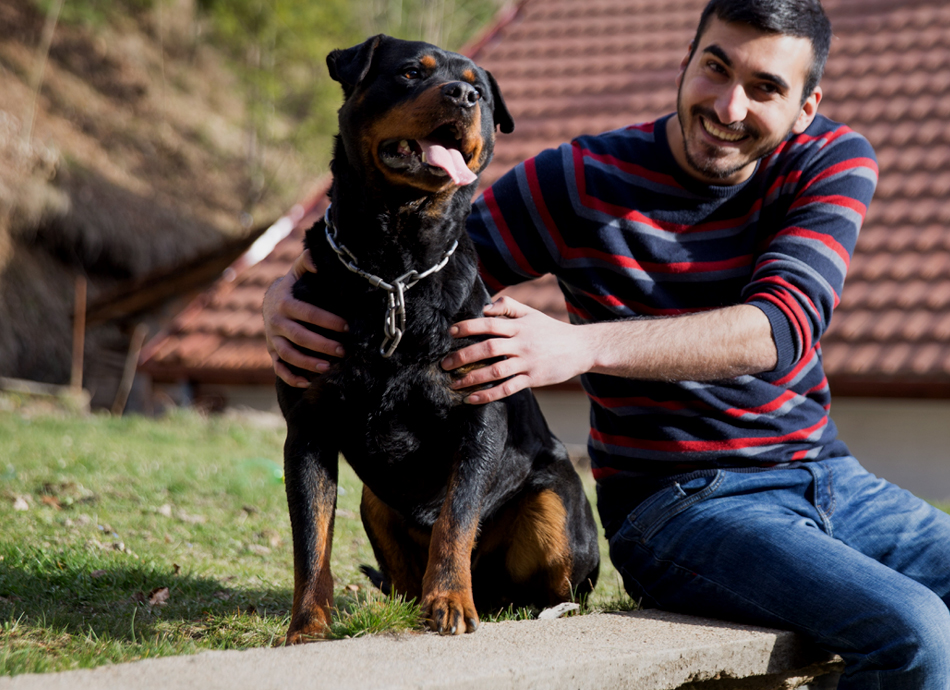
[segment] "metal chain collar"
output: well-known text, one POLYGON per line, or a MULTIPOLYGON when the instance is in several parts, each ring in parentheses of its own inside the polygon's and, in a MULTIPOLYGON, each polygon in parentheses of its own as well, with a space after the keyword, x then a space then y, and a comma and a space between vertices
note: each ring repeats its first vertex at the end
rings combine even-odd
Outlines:
POLYGON ((384 339, 379 351, 383 358, 389 358, 394 353, 400 342, 406 327, 406 313, 405 292, 421 280, 441 270, 458 247, 457 240, 445 251, 437 264, 422 272, 411 270, 389 283, 377 276, 364 271, 357 266, 355 255, 347 248, 336 241, 336 229, 329 218, 329 205, 325 213, 325 233, 328 242, 346 268, 362 277, 375 287, 385 290, 388 294, 388 304, 384 320, 384 339))

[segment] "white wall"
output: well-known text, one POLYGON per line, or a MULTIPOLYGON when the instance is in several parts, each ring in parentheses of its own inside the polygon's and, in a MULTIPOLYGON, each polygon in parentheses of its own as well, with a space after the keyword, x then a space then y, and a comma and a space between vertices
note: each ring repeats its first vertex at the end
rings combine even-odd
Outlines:
POLYGON ((849 398, 838 398, 833 400, 831 415, 839 429, 839 435, 848 445, 852 453, 870 471, 928 500, 950 503, 950 401, 933 400, 849 398))

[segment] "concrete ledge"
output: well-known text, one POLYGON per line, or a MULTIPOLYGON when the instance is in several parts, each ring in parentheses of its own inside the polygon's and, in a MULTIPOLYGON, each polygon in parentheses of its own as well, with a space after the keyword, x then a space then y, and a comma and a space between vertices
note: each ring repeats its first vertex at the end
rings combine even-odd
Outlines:
POLYGON ((549 621, 523 621, 485 624, 474 634, 451 638, 428 634, 406 634, 317 643, 289 648, 204 653, 193 656, 148 660, 90 670, 0 678, 0 690, 156 690, 168 688, 203 690, 276 690, 314 688, 339 690, 402 689, 619 690, 738 690, 795 688, 833 669, 833 660, 792 633, 737 625, 655 611, 622 614, 599 614, 549 621))

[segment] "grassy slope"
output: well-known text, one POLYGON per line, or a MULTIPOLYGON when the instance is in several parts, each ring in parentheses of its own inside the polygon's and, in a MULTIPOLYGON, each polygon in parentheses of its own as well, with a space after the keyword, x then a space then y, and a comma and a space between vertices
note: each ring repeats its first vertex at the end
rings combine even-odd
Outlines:
MULTIPOLYGON (((44 672, 163 655, 276 644, 285 632, 292 595, 292 548, 280 467, 284 429, 254 427, 245 421, 181 413, 156 421, 140 418, 30 416, 17 412, 0 412, 0 603, 0 673, 44 672), (166 604, 149 604, 162 598, 168 587, 166 604)), ((351 613, 336 617, 339 636, 414 625, 416 613, 411 607, 383 605, 358 570, 359 563, 373 563, 372 552, 358 519, 359 481, 343 463, 333 557, 338 606, 351 613)), ((625 607, 615 571, 607 565, 591 603, 595 607, 625 607)))
MULTIPOLYGON (((69 379, 72 304, 75 274, 88 278, 90 305, 123 281, 177 266, 276 219, 307 193, 326 172, 326 161, 283 141, 257 147, 261 160, 249 165, 244 99, 230 62, 208 40, 209 22, 194 10, 194 0, 163 0, 150 11, 129 13, 122 2, 66 3, 45 63, 41 40, 46 17, 32 0, 0 1, 0 323, 0 375, 64 384, 69 379), (65 21, 92 3, 103 9, 104 17, 96 22, 65 21), (33 80, 44 63, 42 86, 35 91, 33 80)), ((88 329, 86 378, 99 380, 97 405, 112 400, 118 372, 111 354, 128 350, 128 337, 114 323, 88 329)), ((274 113, 271 124, 276 132, 293 128, 288 120, 274 113)))

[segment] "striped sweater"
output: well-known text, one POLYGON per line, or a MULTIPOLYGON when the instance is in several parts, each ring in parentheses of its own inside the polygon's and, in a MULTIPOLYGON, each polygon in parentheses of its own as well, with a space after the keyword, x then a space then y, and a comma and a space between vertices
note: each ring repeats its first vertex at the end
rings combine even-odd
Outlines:
POLYGON ((867 140, 850 129, 819 115, 803 135, 792 135, 760 162, 751 178, 735 186, 708 186, 686 175, 673 159, 664 131, 667 118, 595 136, 584 136, 526 161, 501 178, 476 201, 468 224, 483 266, 483 276, 491 291, 548 273, 556 275, 573 323, 579 324, 640 317, 671 317, 745 303, 760 307, 770 320, 779 361, 774 371, 715 382, 650 382, 590 373, 581 378, 592 405, 589 449, 599 494, 599 505, 607 532, 643 498, 673 478, 725 468, 753 471, 849 454, 829 416, 830 398, 819 342, 840 299, 846 272, 878 176, 875 155, 867 140))

